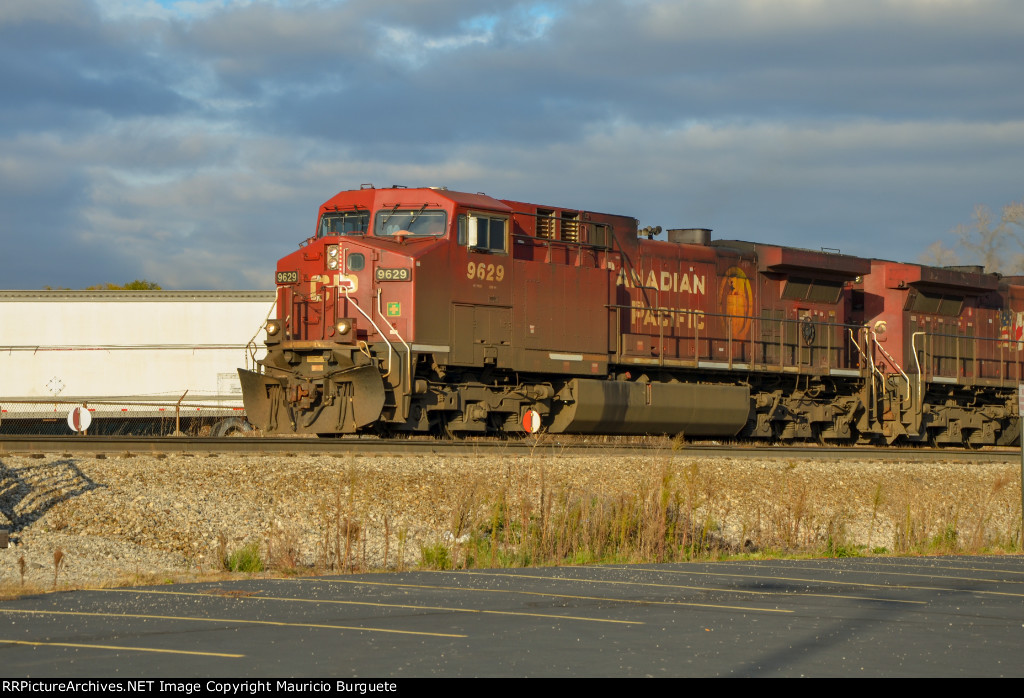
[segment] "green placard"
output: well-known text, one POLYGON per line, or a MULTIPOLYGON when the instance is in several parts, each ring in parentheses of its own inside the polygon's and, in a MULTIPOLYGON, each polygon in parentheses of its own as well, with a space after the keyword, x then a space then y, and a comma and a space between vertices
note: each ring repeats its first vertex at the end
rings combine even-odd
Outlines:
POLYGON ((388 302, 386 306, 386 312, 388 317, 396 317, 401 315, 401 306, 400 302, 388 302))

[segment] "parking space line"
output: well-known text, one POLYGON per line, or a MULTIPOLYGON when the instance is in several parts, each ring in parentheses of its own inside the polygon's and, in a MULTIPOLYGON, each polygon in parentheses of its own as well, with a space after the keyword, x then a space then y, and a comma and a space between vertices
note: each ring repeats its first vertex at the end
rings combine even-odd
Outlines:
MULTIPOLYGON (((562 594, 551 592, 541 592, 506 589, 495 589, 402 583, 373 582, 354 580, 328 579, 317 579, 321 583, 428 589, 436 590, 489 593, 496 594, 512 594, 578 600, 611 602, 638 605, 655 605, 693 607, 768 613, 793 613, 793 610, 692 602, 643 600, 613 597, 604 597, 562 594)), ((298 582, 302 580, 288 580, 298 582)))
POLYGON ((612 568, 619 569, 641 570, 669 574, 681 574, 699 576, 708 576, 727 577, 760 580, 765 579, 806 583, 822 584, 903 590, 969 593, 999 596, 1024 597, 1024 593, 999 592, 995 591, 941 587, 877 584, 862 582, 849 582, 830 579, 817 579, 786 577, 766 575, 740 574, 675 570, 655 570, 640 567, 634 568, 612 568))
POLYGON ((94 617, 189 621, 234 624, 248 624, 303 628, 344 630, 437 637, 463 638, 467 635, 425 632, 371 627, 300 623, 295 623, 276 621, 223 618, 212 618, 139 614, 104 613, 94 612, 9 609, 0 609, 0 613, 14 614, 59 615, 94 617))
MULTIPOLYGON (((805 592, 764 591, 701 586, 679 585, 620 580, 592 579, 552 576, 503 573, 469 572, 462 571, 458 574, 508 577, 616 585, 641 586, 658 588, 679 589, 702 591, 710 591, 726 593, 760 595, 803 596, 884 602, 889 603, 924 604, 928 602, 918 601, 857 596, 841 594, 832 594, 805 592)), ((648 568, 636 567, 623 568, 602 566, 602 569, 637 571, 655 571, 648 568)), ((656 570, 660 572, 670 570, 656 570)))
MULTIPOLYGON (((230 597, 235 600, 262 600, 304 603, 364 606, 405 609, 424 611, 433 611, 520 616, 605 623, 644 625, 642 621, 619 620, 550 614, 513 611, 504 611, 435 606, 426 606, 407 604, 394 604, 377 602, 281 597, 250 595, 230 597)), ((99 591, 142 594, 188 596, 212 598, 210 594, 195 592, 181 592, 161 590, 117 589, 98 590, 99 591)))
MULTIPOLYGON (((833 567, 814 567, 807 565, 780 565, 780 569, 798 569, 815 570, 823 572, 841 572, 845 574, 885 574, 897 577, 925 577, 931 579, 957 579, 963 581, 979 581, 994 584, 1024 584, 1024 580, 1020 581, 1015 579, 989 579, 982 577, 959 577, 947 574, 927 574, 923 572, 892 572, 867 569, 840 569, 833 567)), ((750 563, 739 562, 735 565, 750 565, 750 563)), ((975 570, 979 571, 989 571, 987 570, 975 570)))
MULTIPOLYGON (((897 576, 905 576, 935 578, 1003 584, 1024 584, 1024 580, 1002 579, 994 579, 956 576, 944 574, 928 574, 920 572, 896 572, 877 569, 851 569, 841 569, 842 573, 882 574, 897 576)), ((934 569, 945 570, 956 570, 978 572, 994 572, 1023 575, 1022 571, 1001 570, 965 567, 955 567, 936 565, 934 569)), ((835 571, 837 568, 824 568, 801 565, 786 565, 781 567, 785 569, 801 569, 835 571)), ((921 569, 921 565, 912 565, 889 563, 887 566, 921 569)), ((883 564, 873 564, 867 566, 881 568, 883 564)), ((748 563, 735 563, 739 564, 750 564, 748 563)))
POLYGON ((0 644, 55 647, 81 648, 88 649, 101 649, 115 651, 127 651, 176 654, 226 658, 241 658, 246 656, 242 654, 235 654, 153 648, 126 646, 121 646, 75 643, 29 641, 0 639, 0 644))

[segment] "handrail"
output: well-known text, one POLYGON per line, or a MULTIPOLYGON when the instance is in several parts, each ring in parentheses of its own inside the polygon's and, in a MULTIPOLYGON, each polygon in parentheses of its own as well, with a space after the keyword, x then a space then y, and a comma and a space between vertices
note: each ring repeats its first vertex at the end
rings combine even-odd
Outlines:
POLYGON ((587 242, 573 241, 558 239, 544 238, 523 234, 512 233, 512 240, 528 240, 539 246, 549 247, 553 244, 569 247, 585 248, 600 251, 609 251, 614 248, 610 245, 607 246, 597 245, 587 242))
POLYGON ((374 328, 388 346, 388 366, 387 371, 381 377, 386 378, 390 376, 392 367, 392 360, 393 346, 386 336, 375 323, 370 316, 365 313, 355 300, 350 296, 348 288, 342 288, 346 298, 374 328))
MULTIPOLYGON (((728 313, 719 313, 707 312, 699 308, 676 308, 653 306, 613 304, 606 304, 604 308, 611 309, 642 310, 653 313, 660 312, 672 314, 698 314, 702 317, 712 318, 717 317, 735 319, 748 319, 758 321, 766 321, 799 324, 805 321, 798 319, 774 318, 770 319, 757 315, 740 315, 728 313)), ((820 321, 813 321, 813 324, 820 326, 848 328, 861 326, 851 323, 840 323, 820 321)), ((649 289, 654 289, 655 287, 639 286, 634 288, 649 289)))
POLYGON ((927 336, 926 332, 914 332, 911 336, 911 344, 917 368, 918 384, 918 402, 917 406, 919 412, 923 404, 923 394, 922 390, 923 382, 923 375, 921 366, 917 351, 916 340, 918 336, 927 336))
MULTIPOLYGON (((382 302, 382 289, 377 288, 377 304, 376 308, 378 316, 389 326, 389 332, 397 336, 407 350, 405 365, 407 377, 406 387, 411 395, 413 389, 412 376, 411 348, 395 327, 391 326, 382 312, 381 306, 382 302)), ((403 417, 408 417, 403 408, 403 417)))
MULTIPOLYGON (((655 316, 663 316, 694 315, 694 327, 678 327, 681 331, 674 333, 664 332, 665 336, 672 336, 689 340, 727 340, 727 335, 715 336, 699 333, 696 328, 697 319, 723 318, 728 319, 745 319, 764 327, 766 323, 777 323, 780 328, 800 324, 802 320, 787 318, 768 318, 757 315, 740 315, 725 313, 708 312, 700 308, 671 308, 658 305, 606 304, 605 308, 619 313, 623 311, 636 312, 648 312, 655 316)), ((987 350, 997 346, 1016 343, 1003 337, 986 337, 925 332, 925 338, 947 338, 957 340, 956 344, 957 354, 934 354, 956 360, 958 366, 961 359, 959 352, 962 342, 969 341, 976 349, 970 360, 978 364, 977 375, 969 376, 981 380, 997 380, 1003 383, 1015 382, 1009 376, 1009 372, 1001 363, 1012 363, 1018 366, 1017 373, 1024 376, 1024 349, 1021 350, 1019 358, 1011 359, 996 357, 986 358, 987 350), (983 376, 982 365, 989 366, 1000 361, 1000 377, 993 378, 983 376)), ((847 331, 852 327, 861 329, 860 325, 812 320, 814 326, 826 328, 841 328, 847 331)), ((751 332, 750 342, 756 346, 766 346, 773 343, 764 337, 757 338, 756 332, 751 332)), ((775 345, 780 349, 784 346, 793 346, 795 342, 787 341, 781 332, 775 345)), ((891 356, 886 355, 894 368, 909 382, 909 377, 891 356)), ((617 327, 621 327, 623 322, 634 323, 632 319, 627 320, 620 316, 617 327)), ((843 346, 833 345, 828 351, 843 351, 843 346)), ((656 337, 662 332, 655 332, 652 326, 650 332, 652 337, 656 337)), ((860 345, 853 341, 859 350, 860 345)), ((922 366, 922 374, 926 371, 922 366)), ((819 349, 827 350, 824 346, 819 349)), ((912 393, 907 396, 913 398, 912 393)))
MULTIPOLYGON (((917 351, 915 336, 920 335, 926 339, 922 347, 926 357, 952 360, 957 368, 950 376, 939 370, 939 376, 957 379, 963 378, 979 380, 996 380, 1004 384, 1012 382, 1004 368, 1003 363, 1008 363, 1002 351, 1007 344, 1013 344, 1015 340, 1009 340, 1004 337, 985 337, 920 331, 912 334, 912 347, 916 357, 917 351), (944 338, 954 340, 954 352, 942 351, 929 351, 928 345, 933 338, 944 338), (994 378, 981 376, 980 365, 991 365, 994 361, 999 363, 999 375, 994 378), (961 356, 961 343, 964 339, 974 343, 971 358, 961 356), (973 375, 968 376, 959 374, 961 361, 971 361, 973 365, 973 375), (981 358, 978 353, 985 353, 986 347, 991 349, 994 343, 999 350, 999 357, 981 358)), ((1018 366, 1017 374, 1020 375, 1020 366, 1024 353, 1011 362, 1018 366)), ((922 367, 922 375, 928 372, 926 367, 922 367)), ((930 380, 934 380, 935 372, 932 370, 930 380)))
MULTIPOLYGON (((903 376, 907 384, 907 394, 906 398, 908 401, 912 399, 911 390, 911 386, 909 378, 902 368, 888 352, 882 347, 877 338, 877 333, 873 330, 869 330, 870 333, 875 346, 898 372, 903 376)), ((901 396, 901 408, 903 404, 903 399, 901 396)))
MULTIPOLYGON (((635 324, 634 313, 650 313, 658 327, 656 334, 653 328, 645 328, 640 334, 650 333, 652 339, 657 338, 660 344, 658 353, 659 365, 664 365, 665 359, 687 359, 681 347, 678 354, 665 353, 664 342, 669 337, 693 343, 693 352, 690 360, 701 361, 701 342, 722 341, 730 345, 728 361, 731 367, 736 361, 731 348, 737 345, 749 350, 750 354, 745 360, 762 366, 777 365, 780 370, 788 364, 785 355, 785 348, 803 346, 798 340, 786 341, 785 328, 790 325, 799 326, 808 320, 803 319, 769 318, 758 315, 748 315, 708 312, 700 308, 674 308, 657 305, 627 305, 614 303, 603 306, 616 314, 616 327, 621 328, 624 323, 635 324), (726 326, 726 335, 717 335, 701 326, 704 322, 716 318, 731 320, 748 320, 750 325, 749 336, 739 340, 734 336, 731 324, 726 326), (766 358, 757 360, 757 347, 772 347, 778 350, 777 360, 766 358), (759 337, 757 328, 776 324, 777 338, 759 337), (672 331, 666 330, 675 322, 670 319, 679 316, 691 316, 691 322, 674 327, 672 331), (630 313, 628 323, 623 317, 623 310, 630 313)), ((845 367, 845 362, 833 357, 833 353, 843 356, 848 355, 850 350, 834 337, 832 332, 860 328, 860 325, 812 320, 813 324, 828 331, 822 344, 809 347, 816 352, 824 352, 825 358, 823 365, 826 370, 845 367)), ((622 333, 620 329, 616 350, 616 357, 622 357, 622 333)), ((645 290, 661 291, 655 287, 639 287, 645 290)))
POLYGON ((871 372, 876 373, 880 379, 884 381, 884 377, 874 364, 869 355, 866 354, 859 344, 858 340, 854 339, 853 334, 853 328, 848 328, 848 332, 851 342, 858 352, 864 359, 867 365, 871 370, 871 372))
MULTIPOLYGON (((870 369, 868 377, 870 382, 870 391, 869 414, 873 411, 875 420, 880 421, 877 411, 876 399, 875 378, 876 374, 884 389, 884 376, 878 369, 869 353, 860 347, 859 338, 854 340, 852 327, 848 331, 851 341, 870 369)), ((864 333, 865 337, 865 345, 867 345, 867 328, 861 327, 857 334, 864 333)))

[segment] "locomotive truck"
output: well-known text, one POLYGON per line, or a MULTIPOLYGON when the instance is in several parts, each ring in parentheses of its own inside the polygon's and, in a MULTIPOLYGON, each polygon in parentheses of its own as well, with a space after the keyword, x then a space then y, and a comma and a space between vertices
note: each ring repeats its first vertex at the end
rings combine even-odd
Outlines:
POLYGON ((266 324, 267 355, 253 371, 238 370, 249 420, 266 432, 322 435, 411 432, 500 434, 551 433, 654 434, 843 442, 923 442, 977 446, 1013 443, 1019 434, 1016 394, 1024 357, 1024 285, 972 267, 938 268, 767 244, 712 239, 708 229, 668 229, 667 240, 652 239, 660 229, 639 229, 636 218, 507 200, 438 188, 364 187, 335 195, 320 207, 314 235, 276 265, 277 316, 266 324))

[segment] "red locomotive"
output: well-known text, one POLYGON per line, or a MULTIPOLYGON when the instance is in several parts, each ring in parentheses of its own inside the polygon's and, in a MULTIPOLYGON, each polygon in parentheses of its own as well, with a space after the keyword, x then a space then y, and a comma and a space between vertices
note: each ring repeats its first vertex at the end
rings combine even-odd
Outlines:
POLYGON ((1024 288, 973 268, 942 269, 755 243, 711 239, 708 229, 668 230, 668 241, 658 241, 633 218, 504 200, 438 188, 367 188, 339 193, 320 207, 315 236, 277 264, 278 317, 267 324, 267 354, 256 372, 239 370, 249 420, 267 432, 331 435, 364 432, 502 433, 549 432, 637 434, 650 433, 844 441, 924 441, 975 445, 1012 443, 1019 433, 1015 395, 1023 360, 1024 288))

